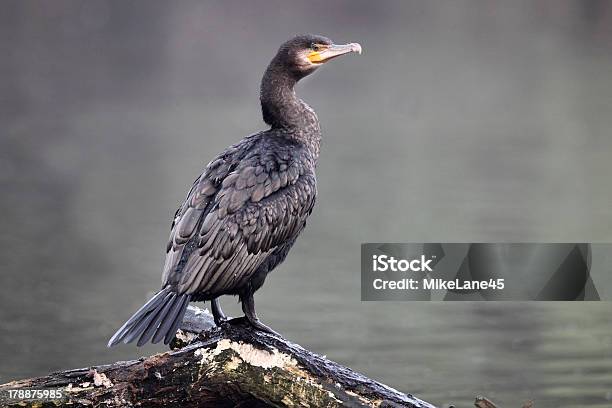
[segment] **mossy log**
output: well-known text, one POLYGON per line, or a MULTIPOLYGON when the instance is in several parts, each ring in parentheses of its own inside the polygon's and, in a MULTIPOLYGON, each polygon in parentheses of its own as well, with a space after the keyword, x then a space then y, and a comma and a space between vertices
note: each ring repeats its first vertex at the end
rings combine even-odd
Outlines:
POLYGON ((190 307, 180 330, 171 344, 172 350, 137 360, 117 362, 113 364, 53 373, 44 377, 14 381, 0 386, 0 407, 51 407, 56 406, 87 407, 285 407, 380 407, 436 408, 430 404, 377 382, 275 335, 254 331, 247 326, 231 325, 221 328, 216 327, 207 311, 190 307), (62 398, 53 400, 9 398, 9 390, 61 390, 62 398))

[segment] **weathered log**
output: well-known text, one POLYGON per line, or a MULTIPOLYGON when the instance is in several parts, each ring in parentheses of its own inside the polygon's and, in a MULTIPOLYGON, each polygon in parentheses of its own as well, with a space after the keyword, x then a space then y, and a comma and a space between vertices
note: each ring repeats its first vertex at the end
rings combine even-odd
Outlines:
POLYGON ((207 311, 190 307, 181 328, 171 345, 171 351, 136 360, 117 362, 113 364, 53 373, 44 377, 14 381, 0 386, 0 407, 40 407, 69 405, 75 407, 103 406, 108 407, 315 407, 383 407, 436 408, 430 404, 377 382, 275 335, 255 331, 242 324, 226 325, 222 328, 216 327, 207 311), (38 399, 10 398, 9 390, 59 390, 63 396, 59 399, 38 399))
MULTIPOLYGON (((477 396, 475 400, 474 405, 478 408, 501 408, 495 404, 490 400, 485 397, 481 396, 477 396)), ((525 402, 522 406, 522 408, 533 408, 533 401, 530 400, 525 402)))

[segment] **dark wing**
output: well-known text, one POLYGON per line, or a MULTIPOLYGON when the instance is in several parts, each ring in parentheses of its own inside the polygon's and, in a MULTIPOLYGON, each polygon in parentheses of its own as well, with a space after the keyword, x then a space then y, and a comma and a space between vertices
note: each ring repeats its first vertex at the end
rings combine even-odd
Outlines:
POLYGON ((231 293, 249 280, 258 267, 277 247, 294 238, 301 232, 314 205, 316 194, 316 182, 310 161, 304 151, 280 154, 261 149, 261 154, 254 149, 233 166, 229 166, 227 175, 213 179, 208 169, 195 184, 174 222, 164 271, 163 284, 175 286, 178 292, 190 294, 198 293, 212 297, 225 293, 231 293), (302 160, 295 159, 298 154, 306 155, 302 160))
POLYGON ((188 194, 186 199, 176 212, 172 223, 169 240, 166 249, 167 253, 162 278, 162 288, 176 279, 175 273, 179 266, 181 260, 187 256, 192 248, 188 248, 188 243, 192 242, 196 234, 196 230, 202 219, 211 209, 215 197, 221 187, 221 183, 229 173, 233 171, 246 154, 257 142, 257 134, 244 139, 237 144, 230 147, 209 163, 201 176, 195 181, 188 194))

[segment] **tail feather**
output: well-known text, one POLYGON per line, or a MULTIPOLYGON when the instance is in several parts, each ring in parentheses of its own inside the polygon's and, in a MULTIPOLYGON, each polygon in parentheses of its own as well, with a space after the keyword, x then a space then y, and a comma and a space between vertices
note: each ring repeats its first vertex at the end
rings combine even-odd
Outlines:
POLYGON ((137 343, 137 346, 141 346, 149 341, 153 336, 158 328, 160 324, 166 316, 168 312, 172 307, 175 301, 176 295, 172 293, 164 305, 163 308, 159 308, 151 322, 147 326, 140 337, 137 343))
POLYGON ((183 295, 182 302, 179 309, 177 309, 176 316, 173 317, 173 322, 171 326, 165 333, 164 344, 168 344, 172 339, 178 328, 178 326, 182 321, 184 315, 188 306, 190 299, 191 295, 183 295))
POLYGON ((156 308, 164 299, 166 294, 168 293, 169 289, 163 289, 157 293, 136 312, 122 325, 108 342, 108 347, 118 344, 124 337, 127 332, 132 328, 135 322, 147 313, 156 308))
POLYGON ((179 295, 171 291, 171 288, 164 288, 156 294, 129 319, 112 337, 107 344, 109 348, 121 342, 129 343, 140 337, 137 345, 140 346, 146 343, 155 334, 153 341, 155 343, 159 342, 162 337, 166 340, 163 342, 167 345, 173 337, 184 315, 186 307, 190 299, 190 295, 179 295))
MULTIPOLYGON (((155 344, 162 340, 170 330, 170 329, 177 320, 180 323, 185 312, 180 313, 183 305, 183 303, 188 303, 188 296, 185 296, 184 298, 172 303, 172 308, 168 310, 162 321, 161 321, 152 341, 155 344), (176 318, 180 315, 179 319, 176 318)), ((169 342, 165 342, 166 344, 169 342)))
POLYGON ((157 307, 153 309, 148 313, 142 316, 139 320, 135 321, 133 326, 127 331, 123 341, 126 344, 130 343, 140 336, 146 329, 159 313, 159 312, 165 305, 168 300, 172 297, 172 293, 168 293, 163 300, 157 307))

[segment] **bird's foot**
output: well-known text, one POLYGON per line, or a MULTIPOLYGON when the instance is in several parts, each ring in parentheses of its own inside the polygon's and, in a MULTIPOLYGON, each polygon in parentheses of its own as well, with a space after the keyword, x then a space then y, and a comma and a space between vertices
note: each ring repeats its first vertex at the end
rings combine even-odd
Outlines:
POLYGON ((216 298, 211 301, 211 308, 214 321, 216 325, 216 326, 220 327, 225 324, 225 323, 228 319, 226 315, 223 312, 220 305, 219 300, 220 299, 216 298))
POLYGON ((248 325, 252 327, 257 330, 276 335, 280 336, 280 334, 261 322, 259 319, 250 319, 246 316, 229 319, 224 322, 224 325, 241 326, 248 325))
POLYGON ((248 316, 247 319, 248 320, 250 325, 257 330, 265 332, 274 335, 280 336, 281 335, 266 325, 262 323, 259 319, 248 319, 248 316))
POLYGON ((243 317, 239 317, 227 319, 221 324, 226 325, 239 326, 248 323, 248 322, 245 316, 241 316, 243 317))
POLYGON ((214 322, 217 327, 221 327, 227 324, 229 320, 234 320, 230 318, 229 318, 224 315, 225 316, 219 317, 214 316, 214 322))

